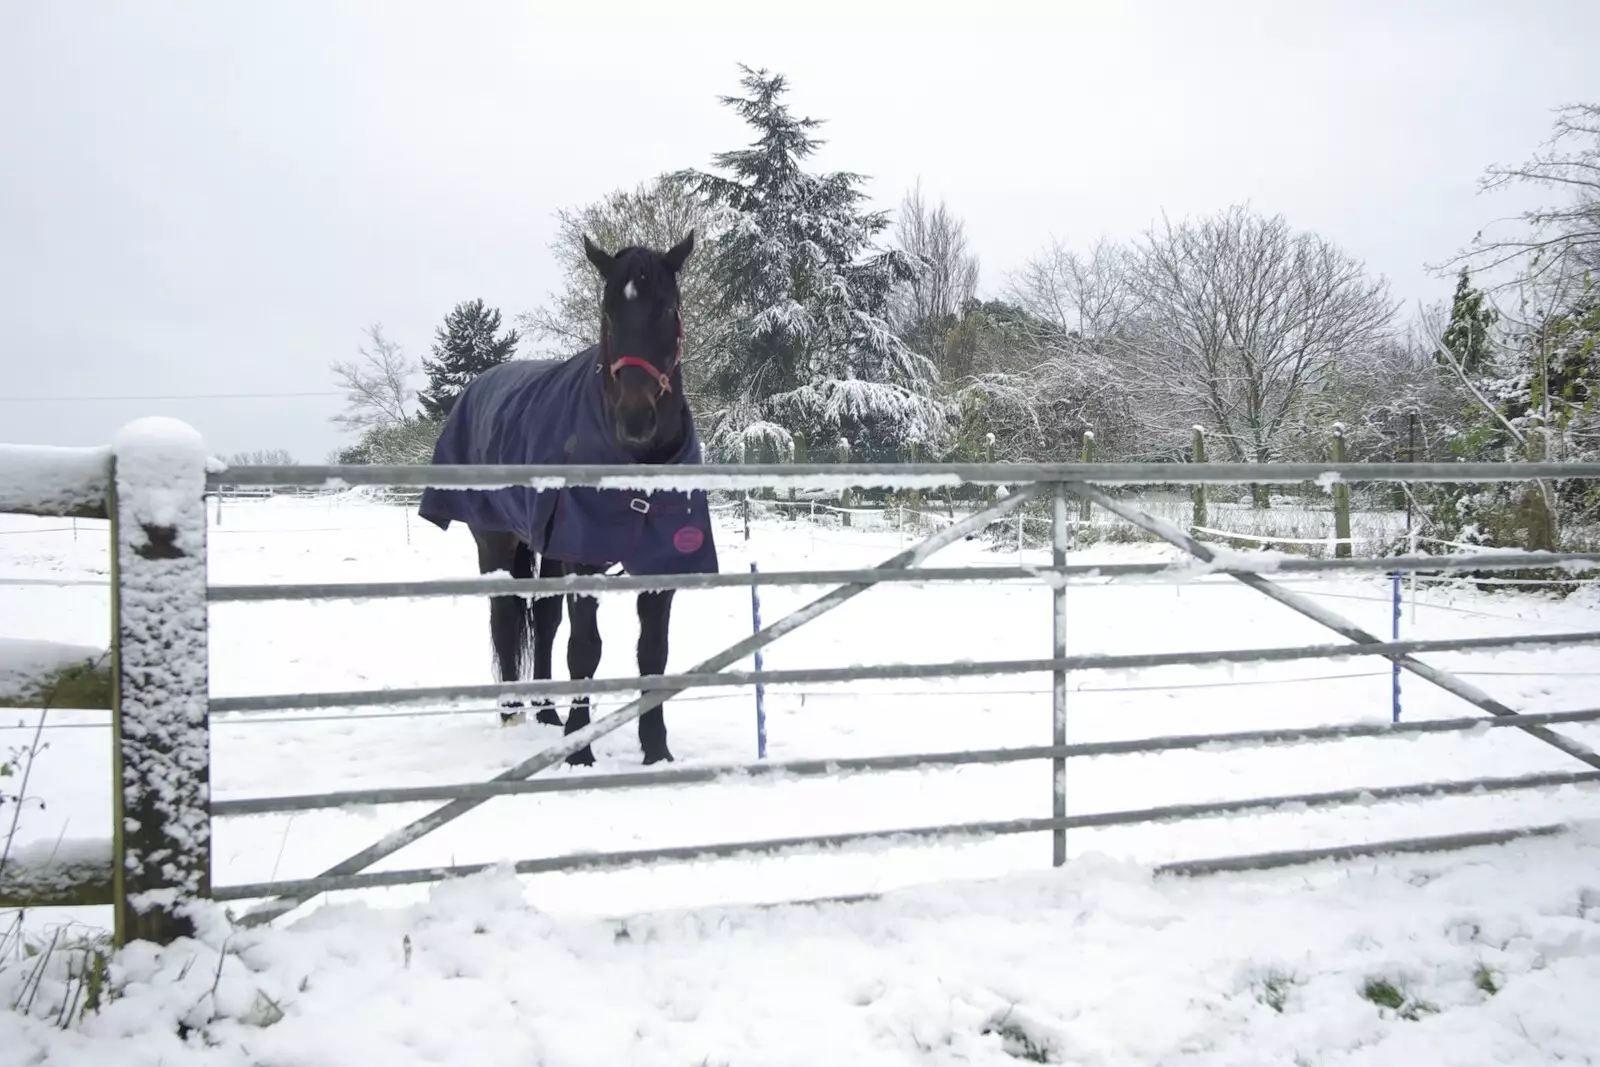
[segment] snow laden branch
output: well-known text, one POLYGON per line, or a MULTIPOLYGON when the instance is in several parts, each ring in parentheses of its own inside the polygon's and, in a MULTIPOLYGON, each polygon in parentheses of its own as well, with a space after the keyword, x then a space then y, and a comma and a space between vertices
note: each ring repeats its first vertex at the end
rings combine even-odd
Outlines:
MULTIPOLYGON (((1582 103, 1557 108, 1549 136, 1522 164, 1489 166, 1479 182, 1485 192, 1515 185, 1539 186, 1556 194, 1555 200, 1496 222, 1518 224, 1517 230, 1502 236, 1485 236, 1490 227, 1478 233, 1470 246, 1440 266, 1443 271, 1469 264, 1482 275, 1520 261, 1523 273, 1537 279, 1550 275, 1581 275, 1600 266, 1600 104, 1582 103)), ((1492 286, 1490 291, 1518 283, 1515 275, 1492 286)))

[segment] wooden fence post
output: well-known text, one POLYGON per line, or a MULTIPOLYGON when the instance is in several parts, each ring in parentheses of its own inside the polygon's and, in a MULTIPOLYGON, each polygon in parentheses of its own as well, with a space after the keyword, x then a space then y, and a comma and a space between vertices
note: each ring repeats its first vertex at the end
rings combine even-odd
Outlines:
MULTIPOLYGON (((792 463, 803 465, 809 462, 808 455, 807 441, 803 434, 797 433, 792 436, 793 446, 792 463)), ((788 499, 793 503, 796 499, 797 489, 792 485, 788 488, 788 499)))
MULTIPOLYGON (((1195 528, 1208 525, 1207 506, 1204 484, 1196 483, 1192 488, 1193 515, 1192 524, 1195 528)), ((1203 427, 1195 424, 1192 428, 1192 460, 1196 463, 1206 463, 1206 454, 1203 427)))
MULTIPOLYGON (((922 499, 920 489, 912 488, 908 493, 908 503, 912 513, 913 528, 920 526, 922 499)), ((910 447, 910 463, 915 464, 921 462, 921 451, 919 443, 912 443, 910 447)))
MULTIPOLYGON (((1560 548, 1557 522, 1547 494, 1549 488, 1547 483, 1535 481, 1524 487, 1521 496, 1522 507, 1521 524, 1525 530, 1524 548, 1529 551, 1556 551, 1560 548)), ((1525 439, 1525 458, 1531 462, 1539 462, 1548 459, 1548 440, 1542 416, 1536 415, 1530 417, 1525 439)))
POLYGON ((209 754, 205 482, 207 459, 200 435, 186 424, 166 418, 149 418, 126 425, 113 442, 113 477, 111 486, 113 637, 114 900, 116 944, 145 940, 164 945, 195 932, 187 904, 210 894, 211 832, 209 809, 209 754))
MULTIPOLYGON (((996 441, 995 433, 990 432, 985 433, 984 462, 992 465, 994 461, 994 449, 996 441)), ((996 486, 988 485, 982 489, 982 506, 986 508, 993 506, 997 499, 996 486)))
MULTIPOLYGON (((849 510, 852 505, 852 491, 847 487, 841 490, 840 501, 842 526, 847 528, 852 525, 852 517, 849 510)), ((848 463, 850 455, 850 443, 847 438, 841 437, 838 442, 839 463, 848 463)))
MULTIPOLYGON (((750 510, 751 490, 747 487, 743 492, 741 500, 741 511, 743 520, 744 540, 749 542, 750 536, 750 510)), ((746 438, 742 444, 742 449, 739 461, 741 465, 749 465, 751 461, 751 442, 746 438)))
MULTIPOLYGON (((763 464, 782 462, 779 446, 776 441, 770 438, 764 437, 759 446, 759 453, 756 461, 763 464)), ((761 498, 768 500, 778 500, 778 490, 771 486, 765 486, 760 491, 761 498)))
MULTIPOLYGON (((1093 430, 1085 430, 1082 437, 1081 462, 1086 464, 1094 461, 1095 439, 1093 430)), ((1091 516, 1091 503, 1086 499, 1080 499, 1078 518, 1080 525, 1089 523, 1091 516)))
MULTIPOLYGON (((1342 480, 1334 483, 1332 492, 1334 505, 1335 535, 1338 541, 1335 547, 1335 557, 1348 558, 1352 555, 1349 486, 1348 482, 1342 480)), ((1346 462, 1345 426, 1341 421, 1333 424, 1333 434, 1331 444, 1332 463, 1339 464, 1346 462)))

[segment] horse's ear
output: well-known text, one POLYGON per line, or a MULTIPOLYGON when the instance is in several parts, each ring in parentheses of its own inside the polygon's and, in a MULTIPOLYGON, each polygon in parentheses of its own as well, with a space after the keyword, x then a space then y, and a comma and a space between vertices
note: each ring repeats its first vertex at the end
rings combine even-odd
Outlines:
POLYGON ((593 243, 587 234, 584 234, 583 239, 586 256, 590 263, 594 265, 604 279, 610 281, 615 265, 614 257, 605 252, 593 243))
POLYGON ((669 267, 676 273, 680 272, 684 264, 694 249, 695 232, 692 227, 684 239, 665 253, 663 258, 669 267))

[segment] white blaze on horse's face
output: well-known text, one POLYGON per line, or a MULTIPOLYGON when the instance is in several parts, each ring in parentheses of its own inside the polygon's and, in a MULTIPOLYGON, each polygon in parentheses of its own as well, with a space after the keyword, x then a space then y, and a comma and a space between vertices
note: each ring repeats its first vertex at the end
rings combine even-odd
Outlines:
POLYGON ((629 280, 625 285, 623 289, 623 295, 626 300, 634 300, 637 296, 637 289, 633 281, 629 280))

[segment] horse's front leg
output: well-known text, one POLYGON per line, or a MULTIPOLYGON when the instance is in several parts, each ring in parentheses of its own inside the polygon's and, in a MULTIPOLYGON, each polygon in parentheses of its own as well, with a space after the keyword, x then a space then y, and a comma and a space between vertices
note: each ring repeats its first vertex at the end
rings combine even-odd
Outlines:
MULTIPOLYGON (((638 668, 641 676, 665 674, 669 648, 668 636, 673 590, 641 593, 638 598, 638 611, 640 626, 638 650, 638 668)), ((638 722, 638 734, 646 765, 674 759, 668 746, 663 703, 642 714, 638 722)))
MULTIPOLYGON (((562 619, 562 596, 556 595, 531 600, 533 677, 536 680, 551 680, 552 674, 553 644, 562 619)), ((536 708, 536 721, 547 725, 562 726, 562 721, 552 700, 545 698, 532 701, 536 708)), ((542 556, 538 570, 539 578, 558 578, 564 575, 564 564, 542 556)))
MULTIPOLYGON (((594 678, 601 659, 602 643, 598 623, 598 598, 591 595, 569 594, 567 604, 571 627, 567 654, 569 677, 574 681, 594 678)), ((569 735, 590 725, 590 696, 574 696, 563 733, 569 735)), ((591 746, 587 745, 567 756, 567 763, 573 765, 593 765, 594 759, 591 746)), ((572 568, 576 572, 583 573, 577 568, 572 568)))

